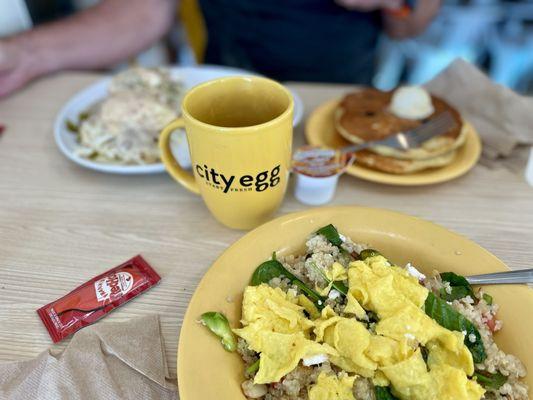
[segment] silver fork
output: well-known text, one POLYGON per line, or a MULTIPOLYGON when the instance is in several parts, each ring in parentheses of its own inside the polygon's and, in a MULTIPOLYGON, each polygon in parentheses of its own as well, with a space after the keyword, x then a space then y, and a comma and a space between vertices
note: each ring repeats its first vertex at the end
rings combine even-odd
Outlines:
POLYGON ((309 158, 313 158, 319 164, 321 160, 330 159, 340 152, 342 154, 355 153, 361 150, 378 146, 383 146, 406 150, 413 148, 419 147, 426 141, 434 137, 442 134, 455 127, 456 123, 450 112, 445 111, 427 122, 407 132, 401 132, 383 139, 382 140, 370 141, 348 146, 338 149, 328 149, 316 148, 299 152, 295 156, 295 160, 298 161, 309 158))
POLYGON ((455 121, 450 112, 446 111, 427 122, 407 132, 401 132, 385 138, 381 140, 365 142, 360 144, 348 146, 340 149, 342 153, 353 153, 370 147, 383 146, 395 148, 403 150, 419 147, 426 141, 447 131, 455 127, 455 121))
POLYGON ((469 276, 465 277, 467 281, 471 284, 475 285, 490 284, 533 284, 533 269, 522 269, 524 270, 504 271, 506 272, 493 273, 469 276))

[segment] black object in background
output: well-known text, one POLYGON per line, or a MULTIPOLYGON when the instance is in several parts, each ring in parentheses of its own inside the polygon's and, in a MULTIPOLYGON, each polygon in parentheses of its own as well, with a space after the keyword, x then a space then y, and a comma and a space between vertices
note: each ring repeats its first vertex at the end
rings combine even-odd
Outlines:
POLYGON ((381 21, 379 12, 366 13, 351 11, 339 6, 332 0, 199 0, 207 27, 208 39, 205 60, 207 64, 219 64, 252 70, 282 81, 309 81, 370 84, 373 76, 377 42, 381 29, 381 21))
POLYGON ((35 25, 55 20, 72 14, 75 10, 71 0, 26 0, 26 4, 33 23, 35 25))

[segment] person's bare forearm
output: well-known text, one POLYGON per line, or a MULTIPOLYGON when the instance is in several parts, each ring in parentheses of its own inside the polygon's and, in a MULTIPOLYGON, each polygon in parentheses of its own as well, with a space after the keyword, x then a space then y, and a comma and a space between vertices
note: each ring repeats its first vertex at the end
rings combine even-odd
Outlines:
POLYGON ((396 39, 403 39, 421 34, 427 27, 438 13, 441 1, 439 0, 418 0, 415 9, 407 16, 399 18, 384 11, 384 20, 385 30, 388 35, 396 39))
POLYGON ((104 0, 103 2, 85 11, 63 20, 45 25, 8 39, 31 53, 33 73, 38 76, 62 69, 84 69, 108 66, 125 59, 148 47, 164 35, 169 29, 174 20, 176 0, 104 0))

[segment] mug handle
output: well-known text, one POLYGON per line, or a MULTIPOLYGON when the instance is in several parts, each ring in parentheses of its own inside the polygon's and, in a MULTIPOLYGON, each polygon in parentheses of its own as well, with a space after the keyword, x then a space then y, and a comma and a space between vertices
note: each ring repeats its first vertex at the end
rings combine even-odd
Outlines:
POLYGON ((170 142, 171 135, 173 131, 179 128, 185 128, 183 117, 178 117, 164 128, 161 132, 159 138, 159 146, 161 154, 161 159, 166 169, 175 180, 190 191, 196 194, 200 194, 199 187, 193 175, 184 170, 175 159, 171 151, 170 142))

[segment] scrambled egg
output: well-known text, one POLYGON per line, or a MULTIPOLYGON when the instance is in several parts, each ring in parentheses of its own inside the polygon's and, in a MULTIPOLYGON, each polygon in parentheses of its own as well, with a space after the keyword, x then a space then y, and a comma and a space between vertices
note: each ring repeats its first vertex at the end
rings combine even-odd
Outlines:
POLYGON ((80 121, 79 132, 79 144, 76 148, 76 153, 82 156, 108 163, 129 164, 147 164, 157 162, 161 159, 157 141, 161 130, 180 114, 181 99, 185 91, 181 82, 173 79, 167 70, 160 68, 147 68, 137 67, 128 69, 116 75, 109 84, 109 93, 107 97, 86 110, 87 118, 80 121))
POLYGON ((354 319, 341 317, 335 314, 331 307, 327 307, 323 310, 321 319, 315 321, 316 327, 314 331, 317 340, 326 343, 337 350, 338 354, 330 357, 331 362, 348 372, 357 373, 366 377, 372 377, 377 367, 377 363, 370 359, 365 353, 370 345, 371 334, 362 323, 354 319))
POLYGON ((348 278, 349 288, 344 314, 367 320, 366 310, 374 312, 379 319, 375 326, 375 333, 356 318, 338 315, 329 305, 319 313, 315 312, 312 320, 307 318, 298 299, 282 291, 265 285, 247 288, 244 293, 242 321, 244 328, 235 330, 236 334, 246 340, 250 348, 260 353, 259 369, 254 379, 255 384, 277 382, 296 367, 302 359, 315 356, 327 356, 330 362, 353 376, 344 375, 340 377, 321 373, 316 383, 309 391, 309 400, 354 399, 351 388, 357 374, 372 379, 374 383, 382 386, 391 385, 393 394, 401 400, 455 399, 479 400, 485 392, 477 382, 468 378, 474 371, 472 356, 465 344, 463 334, 445 329, 424 313, 423 306, 429 291, 403 269, 389 264, 385 258, 378 256, 351 263, 347 271, 340 265, 334 264, 326 273, 329 279, 337 280, 341 277, 348 278), (420 345, 424 346, 427 351, 427 362, 423 358, 420 345))
POLYGON ((245 339, 253 350, 261 347, 258 341, 260 337, 259 333, 267 331, 288 334, 301 332, 308 338, 308 331, 314 326, 313 322, 306 318, 302 307, 297 304, 297 299, 290 296, 279 288, 273 288, 265 284, 257 286, 248 286, 245 290, 243 300, 243 313, 241 322, 244 328, 235 330, 235 333, 245 339))
POLYGON ((411 276, 402 268, 395 266, 390 266, 387 260, 381 256, 369 257, 364 261, 356 261, 351 263, 348 273, 349 279, 349 292, 358 302, 362 306, 366 309, 376 312, 380 318, 382 318, 393 315, 406 304, 412 304, 418 308, 422 307, 428 294, 428 290, 419 284, 417 280, 411 276))
POLYGON ((347 280, 347 273, 345 268, 338 262, 334 262, 329 268, 324 271, 324 274, 330 283, 323 289, 317 287, 316 289, 319 294, 323 296, 327 296, 331 289, 334 281, 338 281, 347 280))
POLYGON ((474 374, 474 365, 470 351, 464 344, 463 334, 459 332, 453 332, 442 327, 421 309, 429 291, 419 284, 416 278, 412 277, 403 269, 393 266, 388 266, 388 262, 381 255, 366 260, 352 263, 349 270, 349 281, 350 293, 364 306, 368 309, 376 312, 380 320, 376 327, 377 334, 400 341, 407 338, 426 346, 430 352, 431 361, 428 366, 437 366, 443 364, 449 364, 461 369, 468 375, 474 374))
POLYGON ((325 354, 330 355, 337 353, 329 346, 309 339, 309 330, 314 326, 313 322, 306 318, 302 307, 296 304, 298 300, 278 288, 273 288, 265 284, 247 287, 244 293, 242 323, 244 328, 233 330, 236 334, 246 340, 250 348, 260 354, 260 360, 259 369, 254 379, 255 384, 276 382, 296 367, 301 359, 325 354))
POLYGON ((324 354, 335 354, 334 350, 325 345, 313 341, 305 338, 302 332, 290 334, 284 334, 266 331, 258 334, 261 344, 258 348, 261 350, 260 358, 259 369, 254 378, 254 383, 259 384, 277 382, 284 376, 293 370, 303 358, 311 357, 324 354))
POLYGON ((317 377, 317 382, 308 392, 309 400, 354 400, 352 389, 356 377, 341 373, 339 377, 333 375, 329 375, 322 373, 317 377))
POLYGON ((444 364, 435 366, 428 371, 419 349, 411 357, 396 364, 384 367, 381 370, 390 381, 394 389, 394 393, 401 399, 424 400, 430 399, 447 400, 463 399, 468 400, 480 399, 483 395, 484 391, 475 381, 469 380, 464 372, 457 368, 444 364))

